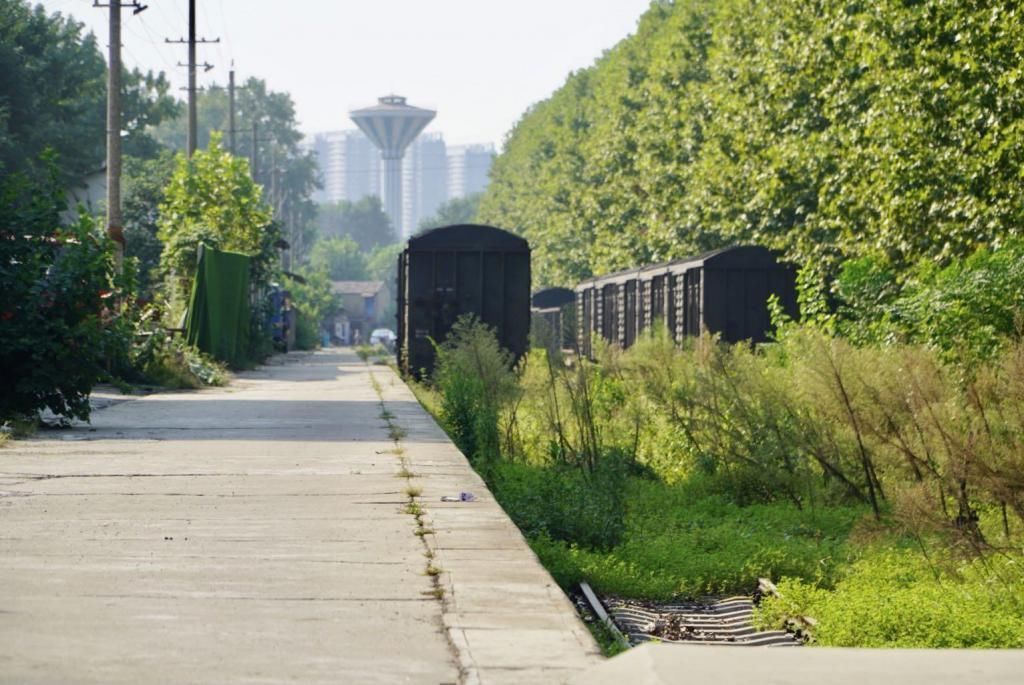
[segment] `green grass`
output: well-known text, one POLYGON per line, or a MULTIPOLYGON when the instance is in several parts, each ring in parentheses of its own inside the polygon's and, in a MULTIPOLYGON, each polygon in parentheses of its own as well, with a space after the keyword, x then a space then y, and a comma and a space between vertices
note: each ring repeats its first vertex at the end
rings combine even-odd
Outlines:
MULTIPOLYGON (((706 494, 684 484, 671 485, 635 476, 626 476, 620 493, 602 493, 600 488, 583 488, 580 495, 588 504, 581 509, 572 509, 570 496, 564 494, 556 500, 532 497, 528 489, 507 487, 511 479, 497 479, 497 498, 527 535, 536 554, 564 588, 587 579, 599 592, 637 598, 658 599, 752 592, 760 577, 778 578, 787 576, 830 581, 855 554, 846 541, 855 522, 867 512, 859 506, 800 511, 786 502, 739 507, 720 496, 706 494), (587 544, 594 528, 609 530, 619 528, 610 545, 587 544), (572 529, 561 525, 561 518, 572 518, 588 529, 575 540, 572 529), (601 498, 615 497, 604 519, 593 511, 599 511, 601 498), (622 521, 609 520, 616 509, 622 521), (560 508, 569 509, 562 514, 554 513, 560 508)), ((533 484, 539 489, 556 478, 550 469, 517 466, 534 470, 533 484)))
POLYGON ((1020 554, 935 566, 914 550, 880 549, 868 550, 864 557, 844 570, 843 576, 831 590, 799 578, 786 578, 778 584, 780 597, 767 599, 758 611, 756 621, 763 627, 778 627, 792 616, 810 616, 816 620, 810 634, 817 645, 843 647, 925 647, 1024 648, 1024 575, 1020 569, 1024 556, 1020 554))

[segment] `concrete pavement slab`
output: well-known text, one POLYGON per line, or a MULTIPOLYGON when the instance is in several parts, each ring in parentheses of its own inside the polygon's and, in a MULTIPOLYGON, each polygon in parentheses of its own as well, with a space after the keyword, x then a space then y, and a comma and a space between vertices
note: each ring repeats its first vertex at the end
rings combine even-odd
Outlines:
POLYGON ((811 648, 799 649, 760 647, 706 646, 649 643, 623 653, 571 678, 570 685, 674 685, 680 683, 714 683, 718 685, 789 685, 796 683, 831 685, 857 685, 889 683, 904 685, 962 685, 966 683, 983 683, 987 685, 1018 685, 1024 673, 1024 650, 866 649, 811 648))
POLYGON ((441 603, 430 595, 432 582, 424 573, 423 546, 407 513, 398 467, 366 366, 349 353, 320 353, 241 375, 232 387, 193 393, 166 393, 113 404, 95 414, 93 425, 44 433, 0 451, 0 681, 25 683, 282 682, 454 683, 459 679, 459 665, 443 626, 441 603))
POLYGON ((91 425, 44 433, 0 451, 0 681, 24 683, 274 683, 282 682, 437 683, 559 683, 600 661, 599 650, 571 606, 467 462, 390 368, 366 366, 347 350, 275 358, 272 364, 241 375, 227 388, 105 402, 91 425), (401 441, 431 536, 415 536, 416 520, 405 510, 409 495, 374 383, 383 393, 384 406, 408 435, 401 441), (436 599, 434 581, 424 573, 429 562, 439 567, 444 600, 436 599), (472 491, 478 499, 471 503, 441 503, 441 495, 472 491))

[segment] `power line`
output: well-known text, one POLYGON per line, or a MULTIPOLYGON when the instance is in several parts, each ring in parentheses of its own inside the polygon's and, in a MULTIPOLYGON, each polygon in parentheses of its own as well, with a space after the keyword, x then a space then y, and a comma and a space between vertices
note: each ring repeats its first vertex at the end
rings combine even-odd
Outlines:
POLYGON ((150 29, 145 19, 140 16, 139 24, 141 25, 146 35, 146 38, 159 55, 161 60, 167 68, 168 73, 173 72, 174 66, 173 59, 169 59, 164 47, 166 44, 156 39, 150 29))
MULTIPOLYGON (((204 4, 199 5, 203 15, 203 19, 206 25, 212 26, 214 23, 210 21, 209 15, 206 9, 206 5, 204 4)), ((219 59, 223 62, 228 61, 225 56, 220 44, 219 38, 216 42, 216 49, 219 59)))

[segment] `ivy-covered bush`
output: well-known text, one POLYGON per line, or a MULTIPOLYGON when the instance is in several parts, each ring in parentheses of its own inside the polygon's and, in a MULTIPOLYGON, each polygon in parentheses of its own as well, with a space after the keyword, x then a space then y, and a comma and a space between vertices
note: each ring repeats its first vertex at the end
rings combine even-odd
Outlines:
POLYGON ((64 191, 52 163, 47 176, 31 180, 18 174, 0 178, 0 388, 0 416, 33 415, 47 407, 62 417, 85 419, 89 417, 88 395, 95 383, 106 374, 106 359, 113 351, 126 349, 123 327, 118 324, 122 294, 113 279, 112 243, 101 233, 91 218, 83 214, 67 226, 62 226, 60 213, 64 208, 64 191))

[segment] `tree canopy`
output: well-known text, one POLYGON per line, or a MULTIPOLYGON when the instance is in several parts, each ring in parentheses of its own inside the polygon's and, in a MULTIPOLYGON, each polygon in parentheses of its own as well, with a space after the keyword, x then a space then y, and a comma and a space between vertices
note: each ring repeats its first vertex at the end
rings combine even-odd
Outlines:
POLYGON ((355 202, 343 200, 335 203, 323 203, 318 206, 317 217, 318 234, 322 237, 348 237, 357 243, 361 250, 368 252, 379 246, 395 242, 396 238, 390 221, 383 209, 380 198, 375 196, 366 196, 355 202))
POLYGON ((545 283, 570 283, 588 274, 673 258, 731 243, 752 241, 783 250, 792 260, 834 271, 846 258, 877 253, 898 267, 926 258, 947 262, 971 253, 978 244, 997 245, 1023 230, 1024 188, 1019 179, 1024 160, 1024 89, 1019 88, 1024 57, 1024 9, 1016 2, 961 3, 945 0, 856 2, 838 1, 678 0, 653 3, 633 35, 611 49, 591 67, 574 73, 552 97, 530 108, 510 133, 481 206, 481 220, 521 231, 532 242, 538 278, 545 283))
POLYGON ((478 213, 481 200, 483 193, 475 193, 464 197, 454 198, 442 204, 432 216, 426 217, 420 221, 418 228, 419 232, 438 227, 462 224, 473 223, 478 213))
POLYGON ((278 235, 259 187, 250 177, 247 162, 228 153, 220 143, 219 134, 211 139, 207 150, 197 150, 190 161, 181 152, 159 208, 158 237, 165 244, 160 265, 171 283, 173 295, 182 303, 188 297, 198 258, 198 244, 203 243, 215 248, 247 254, 254 257, 252 279, 257 283, 269 273, 274 257, 274 243, 278 235))
MULTIPOLYGON (((32 6, 23 0, 0 0, 0 170, 9 173, 27 170, 47 147, 57 153, 62 179, 68 182, 100 169, 104 165, 105 141, 106 65, 94 35, 83 31, 83 24, 59 13, 47 14, 42 5, 32 6)), ((169 84, 163 75, 130 70, 124 72, 123 127, 128 132, 123 142, 126 155, 149 156, 155 154, 157 146, 148 128, 177 113, 179 106, 169 93, 169 84)))
MULTIPOLYGON (((318 184, 318 171, 313 154, 300 148, 302 135, 298 128, 294 104, 289 93, 270 91, 262 79, 249 78, 238 86, 236 94, 236 156, 252 159, 255 147, 257 165, 252 171, 255 181, 264 187, 264 196, 291 247, 293 263, 302 261, 313 241, 316 206, 309 197, 318 184), (258 140, 253 141, 254 123, 258 140)), ((230 122, 228 93, 225 87, 215 85, 201 92, 197 99, 197 147, 206 148, 218 132, 222 137, 222 146, 228 146, 230 122)), ((187 133, 187 116, 165 120, 153 133, 161 143, 175 150, 185 150, 187 133)))
POLYGON ((331 280, 367 280, 369 276, 366 259, 358 244, 348 236, 320 239, 314 245, 310 254, 310 266, 312 270, 326 272, 331 280))

